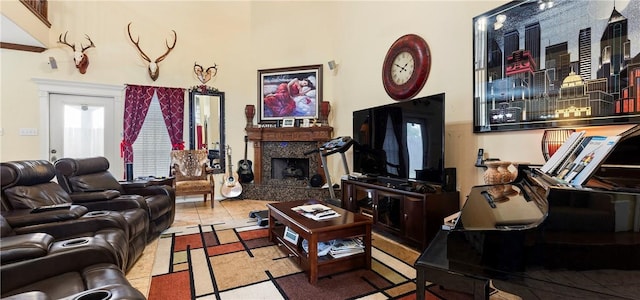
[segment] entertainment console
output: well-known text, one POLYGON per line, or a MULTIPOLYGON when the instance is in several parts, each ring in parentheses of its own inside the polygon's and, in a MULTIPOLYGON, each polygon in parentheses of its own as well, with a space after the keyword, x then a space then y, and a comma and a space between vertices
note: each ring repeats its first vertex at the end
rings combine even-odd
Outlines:
POLYGON ((347 210, 369 216, 373 221, 374 228, 388 233, 423 251, 441 228, 444 218, 459 211, 459 192, 444 192, 436 188, 421 189, 417 187, 421 192, 417 191, 415 186, 396 186, 384 184, 374 179, 372 180, 342 180, 342 206, 347 210))

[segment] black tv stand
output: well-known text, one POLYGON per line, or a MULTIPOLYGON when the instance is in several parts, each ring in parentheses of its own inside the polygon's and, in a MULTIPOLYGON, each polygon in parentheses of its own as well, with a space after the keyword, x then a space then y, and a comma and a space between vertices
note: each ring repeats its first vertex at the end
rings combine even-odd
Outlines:
POLYGON ((391 188, 399 188, 403 185, 409 184, 408 183, 408 181, 404 179, 400 179, 383 176, 378 176, 376 179, 377 183, 391 188))
POLYGON ((459 192, 444 192, 440 189, 429 191, 418 192, 411 183, 404 180, 394 181, 399 186, 395 187, 387 186, 388 181, 382 181, 378 178, 372 181, 350 180, 342 180, 342 207, 348 210, 368 216, 373 219, 373 228, 395 236, 407 244, 423 251, 432 239, 441 228, 444 218, 459 211, 459 192), (411 186, 411 190, 405 190, 406 184, 411 186))

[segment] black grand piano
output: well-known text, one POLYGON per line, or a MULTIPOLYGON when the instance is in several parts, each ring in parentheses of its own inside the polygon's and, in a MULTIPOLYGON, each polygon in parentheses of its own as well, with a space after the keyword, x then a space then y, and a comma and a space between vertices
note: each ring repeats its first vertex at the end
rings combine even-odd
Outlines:
POLYGON ((519 166, 517 178, 511 184, 477 186, 472 188, 454 228, 440 231, 416 262, 418 298, 424 297, 424 281, 430 282, 445 290, 454 290, 473 294, 475 299, 488 299, 496 289, 527 299, 640 299, 640 128, 636 126, 623 134, 622 139, 588 182, 582 186, 573 186, 562 183, 533 166, 519 166))

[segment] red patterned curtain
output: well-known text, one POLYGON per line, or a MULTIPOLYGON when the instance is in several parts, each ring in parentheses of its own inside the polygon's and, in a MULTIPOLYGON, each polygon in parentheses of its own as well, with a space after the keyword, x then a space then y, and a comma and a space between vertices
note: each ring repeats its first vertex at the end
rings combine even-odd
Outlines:
POLYGON ((137 138, 146 117, 153 95, 155 91, 155 87, 146 86, 128 85, 126 88, 124 110, 124 135, 121 144, 121 155, 124 159, 125 164, 133 163, 133 144, 137 138))
POLYGON ((159 87, 157 90, 157 94, 160 106, 168 132, 172 145, 172 150, 183 150, 184 148, 183 132, 184 118, 184 89, 178 88, 171 88, 159 87))

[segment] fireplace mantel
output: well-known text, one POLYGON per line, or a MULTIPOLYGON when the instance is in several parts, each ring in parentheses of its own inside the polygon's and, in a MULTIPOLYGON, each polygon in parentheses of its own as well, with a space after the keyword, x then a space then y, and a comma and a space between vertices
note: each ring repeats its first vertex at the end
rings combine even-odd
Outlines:
POLYGON ((255 142, 291 141, 296 142, 310 142, 314 141, 319 142, 325 142, 331 139, 331 135, 334 127, 324 126, 322 127, 307 127, 263 128, 252 127, 245 128, 249 140, 255 142))
MULTIPOLYGON (((247 134, 248 140, 253 142, 254 152, 254 182, 258 184, 262 183, 262 142, 316 142, 319 146, 323 143, 330 140, 332 135, 333 127, 326 126, 320 127, 287 127, 271 128, 245 127, 247 134)), ((324 177, 324 173, 321 165, 316 171, 324 177)))

